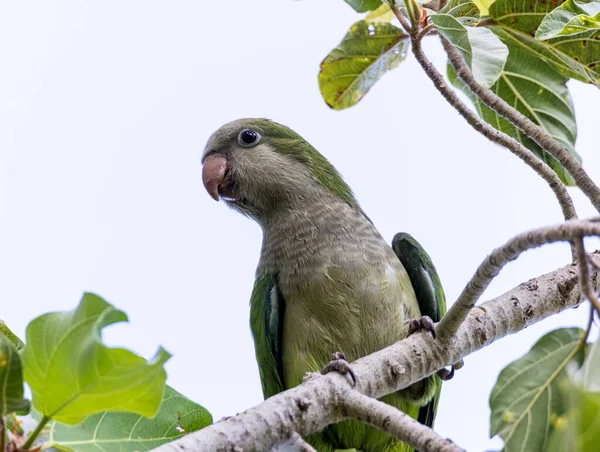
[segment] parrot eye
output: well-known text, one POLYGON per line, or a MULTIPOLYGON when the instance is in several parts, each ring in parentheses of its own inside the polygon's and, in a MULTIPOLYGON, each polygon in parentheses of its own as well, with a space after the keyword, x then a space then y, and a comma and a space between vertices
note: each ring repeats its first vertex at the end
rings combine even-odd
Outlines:
POLYGON ((240 132, 238 139, 241 146, 248 147, 257 144, 260 139, 259 133, 251 129, 245 129, 240 132))

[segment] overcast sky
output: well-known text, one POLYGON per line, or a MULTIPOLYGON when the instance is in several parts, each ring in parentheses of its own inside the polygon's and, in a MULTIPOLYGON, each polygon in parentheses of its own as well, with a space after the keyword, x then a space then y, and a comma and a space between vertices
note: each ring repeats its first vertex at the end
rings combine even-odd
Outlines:
MULTIPOLYGON (((149 358, 160 344, 174 355, 167 365, 169 384, 208 408, 217 420, 261 402, 262 396, 248 323, 249 303, 262 234, 256 224, 212 200, 202 187, 200 157, 208 136, 225 122, 242 117, 267 117, 294 128, 333 162, 353 188, 364 209, 389 241, 397 231, 409 231, 425 246, 435 262, 451 303, 489 250, 524 230, 561 221, 561 212, 546 184, 509 152, 479 137, 442 99, 411 57, 379 82, 359 105, 341 113, 330 110, 321 99, 317 82, 319 64, 359 16, 341 0, 176 1, 45 1, 0 3, 0 317, 23 338, 28 320, 50 310, 73 309, 84 290, 95 292, 129 314, 130 323, 108 328, 103 336, 109 344, 124 345, 149 358)), ((467 358, 465 367, 444 387, 435 429, 473 452, 502 446, 500 439, 489 440, 489 395, 500 369, 526 352, 542 334, 559 326, 584 325, 588 309, 579 309, 551 318, 467 358)), ((596 138, 600 93, 593 87, 570 82, 579 126, 578 150, 590 175, 600 182, 600 157, 596 138)), ((488 299, 529 278, 558 268, 570 260, 568 245, 553 245, 531 252, 509 265, 482 298, 488 299)), ((427 38, 426 51, 443 70, 445 61, 436 38, 427 38)), ((594 215, 590 204, 576 190, 570 189, 582 217, 594 215)), ((598 242, 588 241, 588 250, 598 248, 598 242)))

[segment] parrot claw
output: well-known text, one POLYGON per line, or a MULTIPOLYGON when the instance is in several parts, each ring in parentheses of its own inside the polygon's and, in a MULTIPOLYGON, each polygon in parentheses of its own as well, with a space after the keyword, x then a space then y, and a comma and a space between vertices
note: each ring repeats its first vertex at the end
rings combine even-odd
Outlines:
POLYGON ((342 352, 335 352, 332 356, 332 360, 322 369, 321 374, 325 375, 330 372, 335 371, 344 375, 348 375, 352 381, 352 385, 355 386, 356 384, 356 377, 352 369, 347 361, 346 355, 342 352))
POLYGON ((452 365, 450 370, 448 370, 444 368, 437 371, 437 375, 444 381, 447 381, 453 378, 456 370, 458 370, 464 366, 464 361, 465 360, 461 359, 460 360, 452 365))
POLYGON ((408 334, 409 336, 419 331, 425 330, 431 332, 433 338, 435 339, 435 325, 432 319, 428 316, 424 316, 419 319, 412 319, 410 322, 408 334))
POLYGON ((447 381, 453 378, 454 377, 455 369, 452 365, 450 369, 450 370, 443 368, 437 371, 437 375, 439 376, 442 381, 447 381))

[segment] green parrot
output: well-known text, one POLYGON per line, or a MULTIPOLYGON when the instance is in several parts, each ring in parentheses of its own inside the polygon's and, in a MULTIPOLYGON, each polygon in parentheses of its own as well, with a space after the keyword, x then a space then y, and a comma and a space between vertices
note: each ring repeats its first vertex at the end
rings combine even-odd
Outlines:
MULTIPOLYGON (((329 363, 333 352, 341 352, 351 361, 380 350, 406 337, 411 332, 423 327, 431 329, 445 312, 445 298, 439 278, 429 256, 409 234, 396 234, 391 248, 361 208, 350 189, 333 166, 303 138, 287 127, 266 119, 240 119, 224 125, 209 138, 202 159, 203 184, 212 198, 224 200, 227 205, 256 221, 263 230, 263 243, 250 302, 250 324, 265 398, 300 384, 306 372, 318 372, 329 363)), ((403 452, 412 450, 409 446, 370 426, 351 420, 329 426, 322 432, 305 439, 319 451, 327 452, 339 449, 354 449, 366 452, 403 452)), ((380 399, 429 426, 433 424, 441 387, 441 377, 435 374, 409 387, 380 399)))

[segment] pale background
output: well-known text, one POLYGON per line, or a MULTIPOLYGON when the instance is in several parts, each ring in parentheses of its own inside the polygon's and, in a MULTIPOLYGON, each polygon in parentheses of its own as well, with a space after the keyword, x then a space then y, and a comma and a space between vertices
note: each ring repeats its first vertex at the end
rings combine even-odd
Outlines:
MULTIPOLYGON (((46 1, 0 3, 0 316, 22 337, 28 320, 47 311, 73 309, 84 291, 94 291, 128 313, 132 323, 109 328, 104 336, 110 344, 125 345, 149 358, 160 343, 175 356, 167 364, 170 385, 209 409, 217 420, 261 402, 261 391, 248 324, 248 302, 261 241, 259 226, 210 199, 202 187, 200 157, 206 138, 223 123, 240 117, 263 116, 284 123, 299 132, 338 167, 381 232, 390 240, 396 231, 410 231, 427 248, 437 266, 449 299, 453 301, 486 253, 522 230, 559 222, 562 215, 548 188, 520 160, 476 134, 441 98, 412 58, 383 78, 358 106, 343 112, 332 112, 321 99, 317 83, 318 65, 358 17, 342 0, 170 1, 46 1)), ((445 387, 435 428, 471 451, 501 447, 501 440, 489 440, 488 398, 499 370, 525 352, 542 334, 558 326, 584 325, 587 311, 584 307, 547 320, 465 359, 467 365, 445 387)), ((600 158, 597 147, 597 109, 600 93, 593 87, 571 82, 580 131, 577 147, 591 176, 600 181, 600 158)), ((564 265, 570 257, 565 244, 532 251, 505 269, 483 298, 488 299, 527 279, 564 265)), ((428 38, 427 51, 441 69, 445 61, 436 38, 428 38)), ((594 215, 588 201, 572 188, 581 217, 594 215)), ((598 242, 588 242, 589 249, 598 248, 598 242)))

